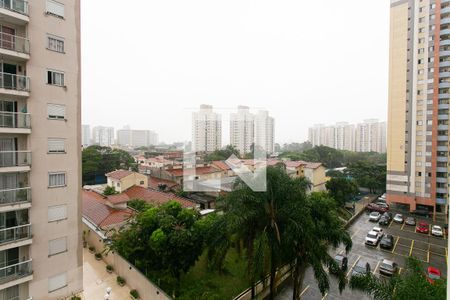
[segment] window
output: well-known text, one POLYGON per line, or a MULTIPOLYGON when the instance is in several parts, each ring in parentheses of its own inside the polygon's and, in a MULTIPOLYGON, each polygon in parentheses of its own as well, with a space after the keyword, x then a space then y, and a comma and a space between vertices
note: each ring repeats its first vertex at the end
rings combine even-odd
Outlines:
POLYGON ((436 5, 437 4, 433 3, 430 5, 430 9, 434 9, 436 5))
POLYGON ((64 86, 64 73, 62 72, 50 70, 48 70, 47 73, 47 83, 52 85, 63 86, 64 86))
POLYGON ((417 121, 417 125, 420 126, 424 125, 423 124, 423 121, 417 121))
POLYGON ((64 172, 56 172, 54 173, 49 173, 49 187, 61 187, 66 185, 66 173, 64 172))
POLYGON ((418 51, 419 55, 420 54, 424 53, 424 48, 419 48, 418 51))
POLYGON ((63 205, 50 206, 48 209, 48 222, 52 222, 56 221, 63 220, 67 219, 67 205, 63 205))
POLYGON ((426 152, 426 156, 431 156, 431 152, 426 152))
POLYGON ((422 156, 422 152, 418 151, 416 152, 416 156, 422 156))
POLYGON ((427 125, 432 125, 432 120, 427 120, 427 125))
POLYGON ((428 68, 428 72, 431 73, 435 72, 434 71, 434 68, 428 68))
POLYGON ((419 18, 419 23, 423 23, 425 19, 426 18, 423 17, 419 18))
POLYGON ((65 147, 65 139, 61 138, 49 138, 48 141, 48 152, 51 153, 64 153, 66 152, 65 147))
POLYGON ((434 46, 430 46, 429 48, 429 52, 434 52, 434 46))
POLYGON ((64 18, 64 4, 51 0, 47 0, 46 7, 46 13, 60 18, 64 18))
POLYGON ((51 119, 65 119, 65 105, 51 104, 47 104, 47 108, 48 118, 51 119))
POLYGON ((434 57, 429 57, 428 60, 429 64, 430 63, 434 62, 434 57))
POLYGON ((421 165, 422 167, 422 162, 418 161, 417 163, 416 161, 416 166, 420 167, 421 165))
POLYGON ((424 70, 423 69, 419 69, 418 72, 418 74, 423 74, 424 72, 424 70))
POLYGON ((418 41, 419 45, 420 43, 424 43, 425 41, 425 39, 423 38, 419 38, 418 41))
POLYGON ((64 287, 67 286, 67 274, 65 273, 64 273, 48 278, 48 291, 51 292, 52 292, 59 289, 64 287))
POLYGON ((431 162, 426 162, 425 165, 427 167, 431 167, 431 162))
POLYGON ((64 39, 62 38, 51 35, 48 35, 47 38, 48 39, 47 44, 47 49, 58 52, 63 53, 64 53, 64 39))
POLYGON ((49 253, 48 255, 50 256, 65 252, 67 251, 67 237, 61 237, 63 238, 59 238, 52 240, 49 241, 49 253))

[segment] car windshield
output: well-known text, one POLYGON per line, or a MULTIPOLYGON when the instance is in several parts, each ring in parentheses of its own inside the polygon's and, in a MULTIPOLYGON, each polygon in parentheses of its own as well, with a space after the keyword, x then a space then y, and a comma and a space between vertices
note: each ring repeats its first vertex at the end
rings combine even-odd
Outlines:
POLYGON ((377 216, 380 214, 377 212, 373 212, 372 211, 371 216, 377 216))
POLYGON ((398 218, 402 218, 402 215, 398 214, 394 217, 398 218))
POLYGON ((435 227, 434 225, 433 230, 439 231, 442 229, 440 227, 436 226, 435 227))
POLYGON ((376 239, 377 237, 377 235, 376 234, 372 234, 370 233, 366 236, 369 238, 371 238, 376 239))
POLYGON ((390 270, 393 270, 393 266, 389 264, 386 263, 382 263, 381 266, 382 268, 390 270))
POLYGON ((335 256, 335 261, 339 264, 342 262, 343 258, 344 257, 338 256, 336 258, 335 256))

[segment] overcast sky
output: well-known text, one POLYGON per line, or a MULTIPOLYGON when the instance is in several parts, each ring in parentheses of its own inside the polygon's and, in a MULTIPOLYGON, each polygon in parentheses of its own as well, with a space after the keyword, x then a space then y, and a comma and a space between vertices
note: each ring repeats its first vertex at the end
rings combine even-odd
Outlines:
MULTIPOLYGON (((301 142, 307 139, 307 127, 317 123, 331 124, 339 121, 358 122, 368 118, 387 119, 387 108, 389 13, 389 1, 333 0, 310 1, 216 0, 132 0, 122 1, 90 0, 82 2, 82 84, 83 124, 113 126, 117 129, 129 124, 133 129, 150 129, 158 132, 160 141, 170 142, 190 139, 190 116, 193 109, 204 103, 218 107, 227 114, 239 104, 266 109, 275 119, 275 142, 301 142)), ((224 144, 228 143, 228 124, 224 116, 224 144)))

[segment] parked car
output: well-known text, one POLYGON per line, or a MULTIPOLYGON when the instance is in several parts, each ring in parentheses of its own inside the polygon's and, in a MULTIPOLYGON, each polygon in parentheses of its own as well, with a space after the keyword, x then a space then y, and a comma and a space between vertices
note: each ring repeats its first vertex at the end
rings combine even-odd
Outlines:
POLYGON ((429 230, 429 224, 425 222, 419 222, 419 223, 416 227, 416 232, 421 233, 423 233, 428 234, 429 230))
POLYGON ((398 264, 390 260, 384 259, 383 259, 380 265, 379 270, 380 274, 390 276, 394 275, 398 270, 398 264))
POLYGON ((401 214, 396 214, 394 217, 393 221, 399 224, 402 224, 404 221, 403 215, 401 214))
POLYGON ((386 216, 387 217, 391 220, 392 220, 392 213, 388 212, 385 212, 385 214, 384 212, 382 216, 386 216))
POLYGON ((366 261, 362 260, 359 260, 357 264, 353 267, 352 274, 352 276, 362 276, 370 273, 371 272, 371 268, 370 264, 366 261))
POLYGON ((381 207, 383 207, 387 209, 389 209, 389 205, 385 202, 381 201, 376 201, 378 202, 373 203, 381 207))
POLYGON ((380 242, 380 248, 387 249, 389 250, 393 248, 394 244, 394 239, 392 235, 388 234, 384 236, 383 236, 380 242))
POLYGON ((370 231, 367 235, 365 239, 365 243, 366 245, 377 246, 381 238, 381 234, 375 231, 370 231))
MULTIPOLYGON (((338 254, 334 258, 335 261, 338 265, 340 269, 344 272, 347 270, 348 266, 348 259, 346 256, 338 254)), ((330 267, 330 272, 334 274, 336 274, 338 270, 337 270, 332 267, 330 267)))
POLYGON ((378 222, 380 220, 381 214, 378 212, 374 212, 376 211, 372 212, 371 212, 369 216, 369 221, 376 222, 378 222))
POLYGON ((388 209, 388 208, 380 206, 374 203, 369 203, 367 207, 367 210, 372 211, 382 212, 383 213, 387 211, 388 209))
POLYGON ((411 217, 407 217, 405 220, 405 224, 407 225, 414 226, 416 225, 416 221, 415 218, 411 217))
POLYGON ((390 221, 391 220, 387 217, 383 215, 380 219, 378 223, 381 225, 387 226, 388 224, 389 226, 390 221))
POLYGON ((433 225, 432 228, 431 234, 434 236, 441 237, 443 237, 443 231, 441 227, 437 225, 433 225))
POLYGON ((374 231, 380 234, 381 236, 381 238, 384 234, 383 229, 379 227, 375 226, 377 227, 374 227, 373 226, 372 231, 374 231))
POLYGON ((429 283, 433 284, 435 280, 437 280, 441 278, 441 274, 440 270, 431 266, 430 265, 427 269, 427 273, 426 276, 429 283))

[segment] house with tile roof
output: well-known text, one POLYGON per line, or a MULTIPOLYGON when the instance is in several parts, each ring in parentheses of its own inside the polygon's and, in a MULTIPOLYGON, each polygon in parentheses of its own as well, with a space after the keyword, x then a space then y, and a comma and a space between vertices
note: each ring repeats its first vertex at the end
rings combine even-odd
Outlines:
POLYGON ((147 176, 139 173, 126 170, 115 170, 104 175, 107 177, 107 185, 115 188, 118 193, 124 191, 133 186, 140 186, 144 188, 148 188, 148 180, 147 176))
POLYGON ((328 180, 326 176, 326 170, 322 163, 315 162, 297 161, 285 161, 286 169, 289 175, 294 178, 299 177, 304 177, 308 178, 312 185, 311 191, 316 192, 321 191, 325 191, 326 189, 325 185, 328 180))

